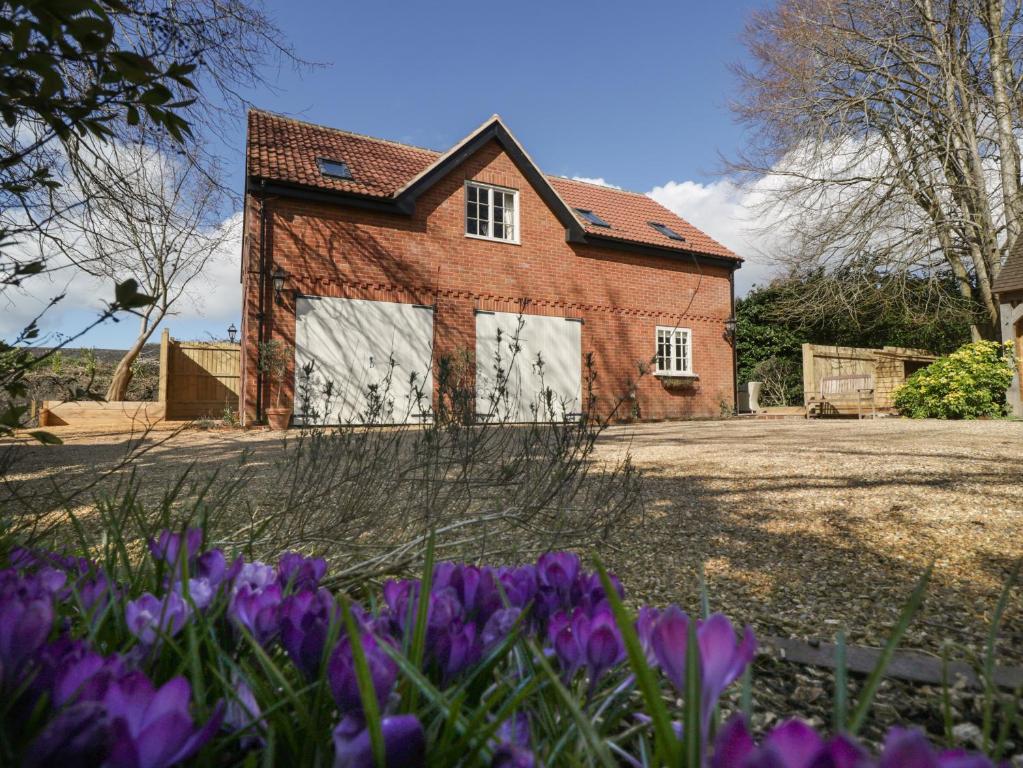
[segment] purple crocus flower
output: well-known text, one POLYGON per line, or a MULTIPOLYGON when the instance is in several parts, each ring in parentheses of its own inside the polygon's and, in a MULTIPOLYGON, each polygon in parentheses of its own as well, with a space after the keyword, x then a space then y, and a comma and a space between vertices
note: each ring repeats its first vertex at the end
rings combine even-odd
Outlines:
POLYGON ((0 590, 0 688, 6 687, 6 683, 14 681, 22 673, 24 664, 43 644, 49 635, 54 621, 53 607, 49 598, 40 594, 37 587, 30 586, 26 589, 13 588, 0 590))
POLYGON ((562 669, 565 681, 570 680, 584 663, 585 651, 584 638, 579 638, 579 628, 571 616, 562 611, 553 616, 548 627, 548 637, 562 669))
POLYGON ((887 734, 877 768, 903 768, 907 766, 914 768, 992 768, 992 761, 980 754, 970 754, 963 750, 938 750, 933 747, 922 732, 916 729, 907 729, 894 727, 887 734))
POLYGON ((608 608, 598 610, 591 619, 580 607, 569 616, 562 611, 552 617, 548 631, 548 637, 561 666, 566 680, 570 680, 581 667, 586 666, 589 673, 591 693, 605 672, 624 658, 624 644, 612 614, 608 608))
POLYGON ((477 636, 476 626, 471 623, 464 623, 454 618, 448 625, 445 631, 431 632, 428 637, 428 651, 440 669, 443 680, 448 682, 481 658, 481 644, 477 636))
POLYGON ((253 591, 259 591, 277 583, 277 572, 273 567, 259 561, 248 563, 243 563, 234 578, 233 583, 233 590, 236 592, 246 586, 253 591))
POLYGON ((520 712, 502 723, 498 730, 496 742, 491 763, 491 768, 533 768, 536 764, 535 756, 529 748, 530 744, 529 724, 528 717, 525 712, 520 712))
POLYGON ((710 764, 712 768, 809 768, 817 766, 831 768, 868 768, 872 764, 864 750, 846 736, 840 735, 826 741, 810 726, 800 721, 792 720, 781 724, 768 733, 760 746, 756 746, 750 734, 744 717, 738 714, 729 720, 718 734, 710 764))
MULTIPOLYGON (((209 606, 213 599, 214 591, 213 587, 206 578, 190 578, 188 581, 188 598, 197 610, 203 611, 209 606)), ((185 599, 185 592, 183 583, 177 580, 172 586, 173 592, 177 594, 183 599, 185 599)))
MULTIPOLYGON (((385 767, 390 768, 416 768, 425 764, 425 736, 421 725, 416 715, 400 715, 382 718, 381 723, 385 755, 385 767)), ((356 715, 350 715, 343 718, 333 733, 335 752, 334 768, 375 768, 369 732, 362 718, 356 715)))
POLYGON ((656 664, 656 657, 652 643, 652 637, 653 631, 660 617, 660 611, 653 607, 645 605, 640 608, 638 613, 635 627, 640 644, 645 654, 648 664, 656 664))
POLYGON ((75 704, 63 710, 48 723, 28 747, 22 762, 23 768, 33 768, 58 765, 64 768, 87 768, 103 764, 110 750, 111 735, 105 707, 100 702, 87 701, 75 704))
POLYGON ((523 608, 535 598, 538 584, 537 569, 533 566, 520 566, 522 567, 504 568, 498 569, 497 578, 508 604, 514 607, 523 608))
POLYGON ((606 671, 625 658, 625 650, 621 635, 610 609, 606 607, 595 612, 592 618, 587 621, 585 644, 585 656, 591 679, 591 690, 606 671))
POLYGON ((111 584, 105 573, 98 569, 96 571, 83 575, 75 586, 83 608, 88 612, 101 613, 110 602, 112 595, 111 584))
POLYGON ((228 701, 225 709, 224 720, 224 725, 233 731, 246 730, 239 743, 243 749, 253 749, 261 746, 265 743, 262 734, 266 732, 267 724, 261 717, 261 709, 251 689, 242 676, 236 672, 232 676, 235 698, 228 701))
POLYGON ((337 615, 337 604, 329 591, 321 589, 317 591, 304 590, 288 596, 283 601, 280 608, 280 629, 281 641, 294 664, 310 679, 317 678, 330 625, 337 615))
POLYGON ((481 634, 482 651, 484 654, 488 653, 505 639, 519 620, 522 610, 516 606, 497 610, 491 614, 484 627, 481 634))
MULTIPOLYGON (((99 701, 104 698, 111 685, 115 684, 124 679, 130 674, 122 658, 116 655, 105 657, 89 648, 82 642, 66 643, 58 648, 46 650, 58 655, 52 677, 51 701, 55 706, 61 707, 70 702, 99 701)), ((40 656, 45 658, 49 653, 44 653, 40 656)))
POLYGON ((297 552, 290 552, 281 556, 278 566, 278 572, 279 582, 296 590, 303 589, 316 590, 326 571, 327 566, 325 560, 321 558, 307 558, 297 552))
POLYGON ((233 595, 227 613, 236 624, 247 629, 260 644, 265 646, 279 631, 279 611, 282 600, 282 591, 279 584, 271 583, 262 589, 256 589, 248 583, 244 583, 233 595))
POLYGON ((184 543, 186 556, 189 561, 193 560, 198 552, 202 542, 203 534, 202 529, 193 527, 186 530, 184 534, 164 529, 156 539, 150 539, 148 543, 149 549, 153 557, 175 567, 179 566, 179 561, 182 551, 182 544, 184 543))
POLYGON ((218 588, 223 581, 235 578, 243 563, 240 559, 236 559, 229 574, 225 555, 218 547, 202 553, 197 559, 194 571, 197 577, 206 579, 212 588, 218 588))
MULTIPOLYGON (((327 673, 332 693, 338 706, 342 713, 362 713, 362 702, 357 681, 350 639, 346 637, 340 641, 330 657, 327 673)), ((360 639, 379 705, 382 709, 397 678, 397 665, 381 648, 377 639, 369 633, 362 633, 360 639)))
MULTIPOLYGON (((734 630, 729 620, 721 614, 715 614, 698 624, 697 635, 701 668, 701 722, 706 730, 713 709, 725 688, 737 679, 752 660, 756 651, 756 641, 750 628, 746 627, 743 642, 737 643, 734 630)), ((654 624, 650 634, 650 643, 658 664, 680 693, 685 691, 685 663, 690 618, 676 606, 672 605, 663 612, 654 624)))
POLYGON ((219 704, 203 728, 196 729, 189 711, 191 688, 184 677, 173 678, 158 689, 142 673, 135 673, 109 688, 103 701, 110 723, 113 742, 106 765, 112 768, 162 768, 180 763, 195 754, 219 729, 223 718, 223 703, 219 704))
POLYGON ((569 552, 549 552, 540 556, 537 563, 537 575, 540 586, 553 590, 566 599, 580 570, 580 561, 578 556, 569 552))
POLYGON ((139 641, 146 645, 154 645, 160 633, 174 636, 181 630, 189 615, 189 608, 181 596, 174 592, 170 592, 162 600, 147 592, 137 599, 126 604, 125 611, 126 622, 129 630, 139 641))

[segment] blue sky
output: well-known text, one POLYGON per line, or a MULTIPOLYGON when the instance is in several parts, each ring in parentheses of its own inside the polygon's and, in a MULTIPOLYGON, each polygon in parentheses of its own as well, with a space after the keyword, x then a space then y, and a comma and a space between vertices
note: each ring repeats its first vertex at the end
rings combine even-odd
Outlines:
MULTIPOLYGON (((270 74, 277 88, 244 94, 258 106, 323 124, 443 150, 496 111, 547 173, 594 178, 644 193, 660 188, 653 196, 744 255, 743 244, 732 236, 729 209, 736 207, 733 192, 721 179, 719 153, 734 154, 743 139, 727 108, 736 83, 728 67, 743 56, 739 36, 748 13, 763 3, 750 0, 652 2, 522 2, 504 4, 475 1, 331 3, 275 0, 266 7, 300 57, 323 65, 297 71, 288 65, 270 74)), ((204 309, 186 308, 168 324, 178 338, 222 337, 229 322, 238 323, 236 254, 214 274, 204 309)), ((66 333, 81 326, 97 300, 94 291, 75 291, 62 310, 52 315, 48 328, 66 333)), ((240 119, 221 151, 233 188, 242 190, 244 121, 240 119)), ((126 346, 135 333, 134 321, 98 327, 81 341, 87 346, 126 346)))
POLYGON ((717 175, 717 150, 732 151, 741 137, 726 108, 734 85, 728 66, 742 56, 738 38, 746 15, 757 3, 742 0, 665 2, 516 2, 441 2, 361 3, 288 2, 268 6, 301 56, 333 65, 301 73, 282 70, 280 92, 250 94, 255 104, 315 122, 444 150, 493 113, 499 113, 542 168, 549 173, 601 177, 627 188, 645 191, 672 178, 705 181, 717 175))

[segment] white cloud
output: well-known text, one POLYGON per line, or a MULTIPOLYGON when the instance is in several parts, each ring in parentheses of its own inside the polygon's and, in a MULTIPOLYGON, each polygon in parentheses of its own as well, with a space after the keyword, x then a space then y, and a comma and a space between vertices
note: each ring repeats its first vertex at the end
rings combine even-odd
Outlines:
POLYGON ((669 181, 650 190, 647 195, 735 252, 746 260, 736 275, 737 295, 744 295, 753 284, 768 283, 776 270, 770 258, 772 247, 766 216, 757 213, 757 203, 762 194, 759 183, 746 188, 726 178, 706 184, 690 181, 669 181))
MULTIPOLYGON (((42 332, 69 335, 80 330, 87 321, 102 311, 107 303, 113 300, 114 283, 112 279, 92 276, 75 267, 60 255, 54 255, 48 263, 48 271, 26 279, 21 288, 10 288, 0 294, 0 338, 11 340, 57 296, 64 294, 64 298, 46 313, 40 323, 42 332)), ((176 321, 191 321, 201 318, 218 327, 240 318, 241 292, 239 267, 241 250, 242 215, 239 211, 220 222, 219 229, 228 230, 219 247, 208 259, 200 275, 190 284, 165 323, 173 330, 176 321)), ((33 257, 34 250, 24 243, 21 248, 23 257, 33 257)), ((134 330, 135 325, 129 317, 122 322, 134 330)))
POLYGON ((591 178, 593 177, 571 176, 572 180, 603 186, 615 189, 622 189, 622 187, 608 182, 603 177, 591 178))

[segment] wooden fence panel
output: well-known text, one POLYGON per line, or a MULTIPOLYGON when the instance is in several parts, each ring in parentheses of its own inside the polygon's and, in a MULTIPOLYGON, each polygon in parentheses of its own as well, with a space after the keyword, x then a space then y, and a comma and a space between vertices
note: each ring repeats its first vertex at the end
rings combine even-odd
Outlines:
POLYGON ((221 416, 228 410, 237 412, 240 387, 240 348, 238 344, 176 341, 167 337, 166 366, 161 366, 161 392, 165 394, 168 420, 185 420, 208 416, 221 416))

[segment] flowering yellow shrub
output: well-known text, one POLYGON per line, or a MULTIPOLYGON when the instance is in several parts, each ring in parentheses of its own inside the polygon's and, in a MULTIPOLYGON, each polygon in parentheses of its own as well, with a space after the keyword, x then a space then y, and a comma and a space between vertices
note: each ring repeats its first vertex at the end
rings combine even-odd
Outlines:
POLYGON ((1004 414, 1005 392, 1012 379, 1011 344, 1002 344, 992 341, 980 341, 965 345, 914 374, 895 393, 895 405, 902 415, 914 418, 970 419, 985 416, 999 416, 1004 414))

